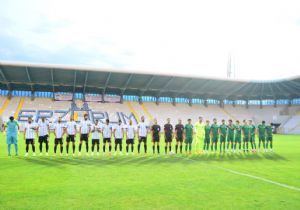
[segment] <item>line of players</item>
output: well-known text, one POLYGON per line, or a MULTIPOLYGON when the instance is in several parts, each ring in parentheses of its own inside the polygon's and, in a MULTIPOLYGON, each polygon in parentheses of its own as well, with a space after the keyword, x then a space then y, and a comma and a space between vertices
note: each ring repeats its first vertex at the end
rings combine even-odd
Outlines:
MULTIPOLYGON (((260 150, 261 144, 266 152, 270 144, 271 151, 273 147, 272 129, 271 125, 266 125, 264 121, 256 128, 249 119, 248 124, 245 119, 242 126, 237 119, 236 124, 229 120, 227 125, 223 119, 220 126, 214 118, 212 125, 207 119, 205 124, 200 116, 199 121, 193 126, 190 118, 185 126, 180 119, 174 130, 169 118, 168 118, 163 130, 165 142, 165 153, 172 153, 172 141, 175 137, 176 141, 175 150, 176 153, 182 153, 184 141, 185 145, 185 152, 191 155, 193 139, 196 147, 196 151, 201 152, 199 146, 200 141, 204 141, 202 152, 215 151, 219 150, 217 146, 220 141, 220 152, 231 151, 233 152, 240 151, 248 152, 250 142, 252 151, 256 151, 255 135, 257 134, 259 138, 259 143, 258 147, 260 150), (242 148, 242 136, 243 138, 243 151, 242 148)), ((105 154, 107 145, 109 154, 111 154, 112 148, 112 136, 115 140, 114 149, 116 153, 119 147, 120 154, 122 154, 122 142, 124 135, 126 140, 126 153, 128 154, 131 149, 132 154, 134 150, 134 140, 137 135, 138 139, 138 153, 140 153, 142 142, 144 147, 144 152, 147 153, 147 136, 151 132, 152 142, 152 147, 153 153, 160 153, 160 146, 161 128, 156 119, 153 120, 153 124, 150 126, 145 123, 144 117, 141 117, 141 122, 135 127, 131 120, 127 126, 123 126, 121 122, 113 126, 107 118, 105 124, 101 125, 97 119, 94 124, 88 119, 88 115, 85 113, 84 118, 80 123, 79 128, 80 139, 78 151, 80 156, 82 147, 84 141, 86 148, 86 154, 89 154, 89 137, 91 133, 92 143, 91 149, 94 156, 95 150, 99 156, 100 144, 100 136, 102 133, 103 139, 103 154, 105 154)), ((55 136, 54 143, 54 156, 59 148, 61 156, 63 152, 63 139, 66 134, 66 154, 69 155, 69 147, 72 143, 72 154, 75 155, 75 140, 77 132, 77 124, 74 120, 73 115, 67 123, 63 123, 61 118, 58 118, 57 122, 50 126, 49 122, 44 117, 37 123, 33 122, 32 118, 28 118, 28 122, 25 124, 24 137, 26 144, 26 157, 28 154, 30 144, 34 155, 35 155, 35 136, 37 132, 40 152, 42 156, 43 144, 45 144, 46 150, 46 155, 48 155, 49 147, 49 135, 52 130, 55 136)))

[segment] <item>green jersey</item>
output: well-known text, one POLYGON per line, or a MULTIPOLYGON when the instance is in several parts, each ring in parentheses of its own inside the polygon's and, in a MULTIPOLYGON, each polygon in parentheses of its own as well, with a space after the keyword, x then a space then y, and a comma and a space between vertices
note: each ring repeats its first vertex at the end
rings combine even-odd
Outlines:
POLYGON ((220 126, 216 124, 212 124, 211 127, 211 132, 213 137, 218 137, 219 127, 220 126))
POLYGON ((205 133, 205 138, 210 138, 210 136, 211 126, 209 125, 205 125, 204 129, 205 133))
POLYGON ((248 125, 244 125, 243 124, 242 129, 244 136, 247 136, 248 138, 250 131, 249 126, 248 125))
POLYGON ((234 126, 235 130, 235 133, 236 137, 241 137, 241 132, 242 128, 241 125, 236 125, 234 126))
POLYGON ((264 137, 266 133, 266 125, 265 124, 262 124, 258 125, 258 132, 259 136, 264 137))
POLYGON ((256 129, 255 125, 249 125, 248 128, 249 126, 249 131, 251 136, 255 136, 255 129, 256 129))
POLYGON ((227 132, 227 125, 225 124, 221 124, 219 128, 220 130, 220 132, 222 136, 226 136, 227 132))
POLYGON ((234 134, 234 132, 235 128, 233 124, 229 125, 230 124, 227 125, 228 131, 228 136, 233 136, 234 134))
POLYGON ((193 135, 193 125, 191 124, 186 124, 185 127, 185 134, 187 138, 191 138, 193 135))
POLYGON ((268 125, 264 128, 266 129, 266 133, 268 137, 272 136, 272 132, 273 130, 271 125, 268 125))

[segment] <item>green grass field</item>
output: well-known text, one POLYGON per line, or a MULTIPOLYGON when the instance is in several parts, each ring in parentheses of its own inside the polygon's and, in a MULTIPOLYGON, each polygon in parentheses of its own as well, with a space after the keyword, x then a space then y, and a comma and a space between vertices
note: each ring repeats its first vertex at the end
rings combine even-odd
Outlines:
MULTIPOLYGON (((278 135, 274 136, 274 153, 244 154, 207 154, 187 156, 165 155, 156 156, 150 155, 146 156, 86 157, 87 156, 73 157, 48 156, 24 157, 24 141, 19 138, 20 152, 19 156, 6 157, 6 151, 5 136, 0 133, 0 209, 144 209, 258 209, 300 209, 300 136, 284 136, 278 135)), ((53 142, 51 138, 50 151, 53 152, 53 142)))

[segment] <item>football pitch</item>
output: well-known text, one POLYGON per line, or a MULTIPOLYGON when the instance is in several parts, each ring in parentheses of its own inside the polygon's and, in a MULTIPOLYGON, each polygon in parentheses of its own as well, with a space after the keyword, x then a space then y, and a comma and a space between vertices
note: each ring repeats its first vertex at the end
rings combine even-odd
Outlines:
POLYGON ((52 156, 53 146, 53 138, 50 139, 50 156, 40 156, 38 151, 36 157, 24 157, 24 140, 19 138, 19 156, 7 157, 6 152, 5 136, 1 132, 0 141, 0 209, 144 209, 258 209, 300 209, 300 136, 292 136, 274 135, 274 152, 251 154, 205 154, 188 156, 182 155, 162 155, 152 155, 152 148, 149 141, 148 155, 110 156, 101 156, 88 157, 84 155, 80 157, 52 156))

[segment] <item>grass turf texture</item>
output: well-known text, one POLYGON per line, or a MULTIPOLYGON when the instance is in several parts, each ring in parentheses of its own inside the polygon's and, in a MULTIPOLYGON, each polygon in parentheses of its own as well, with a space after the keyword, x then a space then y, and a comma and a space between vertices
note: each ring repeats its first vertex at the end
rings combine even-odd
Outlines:
MULTIPOLYGON (((122 156, 76 157, 44 156, 24 157, 24 141, 20 134, 19 145, 19 156, 7 157, 6 152, 5 136, 0 133, 0 209, 290 209, 300 209, 300 191, 290 189, 260 180, 234 173, 226 169, 259 177, 300 188, 300 141, 299 136, 284 136, 278 135, 274 136, 274 153, 244 154, 205 154, 188 156, 153 156, 150 144, 148 148, 149 152, 148 156, 122 156)), ((53 150, 53 137, 50 142, 50 156, 53 150)), ((162 142, 161 153, 164 153, 164 143, 162 142)))

